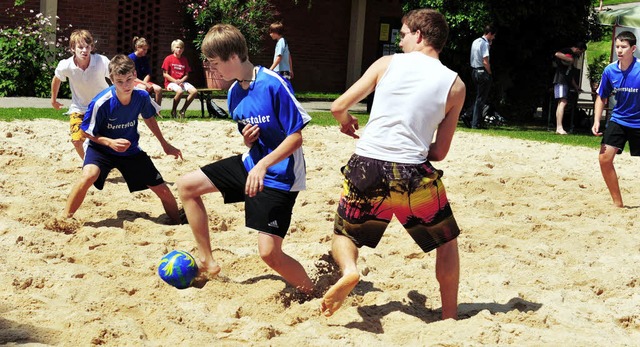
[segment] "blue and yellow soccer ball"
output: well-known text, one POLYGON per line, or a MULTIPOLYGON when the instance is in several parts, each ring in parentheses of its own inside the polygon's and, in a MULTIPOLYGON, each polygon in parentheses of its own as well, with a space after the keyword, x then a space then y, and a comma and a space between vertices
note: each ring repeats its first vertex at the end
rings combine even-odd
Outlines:
POLYGON ((199 271, 195 259, 187 252, 174 250, 162 257, 158 266, 158 274, 165 282, 179 289, 184 289, 189 287, 199 271))

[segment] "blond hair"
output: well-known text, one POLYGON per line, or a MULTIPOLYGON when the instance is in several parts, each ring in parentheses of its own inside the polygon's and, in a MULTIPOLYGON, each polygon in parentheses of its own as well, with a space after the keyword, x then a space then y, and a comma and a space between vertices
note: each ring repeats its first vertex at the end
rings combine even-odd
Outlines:
POLYGON ((150 46, 149 45, 147 41, 144 37, 141 37, 135 36, 132 40, 133 45, 135 49, 146 46, 150 46))
POLYGON ((208 58, 219 58, 223 61, 228 61, 232 55, 236 54, 242 63, 248 59, 248 49, 246 41, 241 32, 234 26, 227 24, 217 24, 210 28, 202 42, 202 53, 208 58))
POLYGON ((178 38, 171 43, 171 51, 174 52, 176 48, 180 47, 183 48, 184 48, 184 42, 178 38))
POLYGON ((94 43, 93 38, 91 34, 88 30, 84 29, 75 29, 71 34, 69 40, 69 48, 73 51, 78 44, 82 42, 86 43, 89 47, 90 45, 93 49, 94 43))

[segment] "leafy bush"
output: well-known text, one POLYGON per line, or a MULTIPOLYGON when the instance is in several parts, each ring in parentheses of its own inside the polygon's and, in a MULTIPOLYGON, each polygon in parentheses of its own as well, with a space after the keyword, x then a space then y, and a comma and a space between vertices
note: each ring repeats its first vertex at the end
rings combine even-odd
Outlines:
POLYGON ((588 63, 587 67, 587 71, 588 77, 591 83, 599 83, 601 79, 604 69, 609 63, 609 59, 608 54, 602 54, 595 57, 592 62, 588 63))
POLYGON ((192 19, 196 29, 194 43, 197 49, 200 50, 203 38, 211 27, 216 24, 229 24, 233 25, 239 29, 245 37, 248 46, 250 57, 262 51, 262 43, 265 36, 268 32, 269 23, 273 18, 274 9, 268 0, 181 0, 181 3, 186 4, 186 10, 192 19))
MULTIPOLYGON (((57 63, 65 54, 65 49, 62 43, 63 39, 56 40, 56 34, 63 34, 59 28, 52 25, 50 18, 31 10, 27 13, 25 9, 20 7, 8 7, 3 15, 15 19, 16 26, 0 28, 0 85, 0 96, 27 96, 48 97, 50 93, 51 80, 57 63), (20 26, 20 18, 24 19, 20 26)), ((67 85, 59 91, 59 97, 67 97, 70 93, 67 85)))

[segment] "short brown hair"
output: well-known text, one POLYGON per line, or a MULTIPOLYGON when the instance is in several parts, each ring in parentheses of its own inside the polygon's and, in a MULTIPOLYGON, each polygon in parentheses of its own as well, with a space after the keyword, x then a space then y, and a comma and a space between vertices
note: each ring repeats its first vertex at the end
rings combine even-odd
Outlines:
POLYGON ((241 62, 248 60, 248 49, 246 41, 239 29, 229 24, 217 24, 210 28, 202 42, 202 52, 206 58, 219 58, 223 61, 228 61, 233 54, 237 55, 241 62))
POLYGON ((131 72, 135 72, 135 64, 132 59, 127 56, 123 54, 116 54, 111 60, 109 64, 109 72, 111 77, 118 75, 126 75, 131 72))
POLYGON ((284 25, 279 21, 272 23, 269 28, 269 33, 275 33, 279 35, 283 35, 284 31, 284 25))
POLYGON ((69 46, 72 51, 73 51, 78 43, 83 42, 90 46, 94 47, 94 43, 92 35, 88 30, 84 29, 75 29, 71 34, 69 40, 69 46))
POLYGON ((420 30, 422 38, 439 53, 444 47, 448 38, 449 28, 443 15, 434 9, 415 9, 417 10, 412 10, 403 16, 402 21, 409 29, 412 32, 420 30))

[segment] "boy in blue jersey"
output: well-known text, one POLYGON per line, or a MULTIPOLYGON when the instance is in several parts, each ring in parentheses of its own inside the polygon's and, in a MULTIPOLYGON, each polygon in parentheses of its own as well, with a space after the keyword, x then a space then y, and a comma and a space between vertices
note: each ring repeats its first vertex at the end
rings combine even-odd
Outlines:
POLYGON ((599 154, 599 161, 602 175, 616 207, 624 207, 616 172, 613 162, 616 154, 621 154, 627 141, 629 144, 630 156, 640 156, 640 62, 633 55, 637 48, 635 35, 628 31, 623 31, 616 36, 615 43, 615 51, 619 60, 607 66, 603 72, 594 108, 594 123, 592 129, 592 133, 597 136, 603 135, 600 131, 600 122, 605 103, 608 97, 614 94, 616 102, 604 133, 599 154))
POLYGON ((245 225, 258 231, 258 247, 261 258, 290 284, 303 293, 309 294, 313 293, 313 283, 300 263, 282 251, 282 243, 290 224, 293 206, 299 191, 305 189, 306 170, 301 146, 303 141, 301 131, 311 119, 296 100, 286 82, 276 73, 266 68, 253 65, 248 58, 248 51, 245 39, 238 29, 230 25, 220 24, 212 27, 203 40, 202 49, 210 64, 227 81, 235 80, 228 93, 228 106, 233 119, 238 123, 238 131, 243 135, 244 144, 250 149, 245 154, 234 156, 209 164, 178 179, 178 192, 198 247, 199 272, 206 276, 215 276, 222 270, 212 256, 207 214, 202 198, 205 193, 221 192, 225 203, 245 202, 245 225))
POLYGON ((110 171, 114 168, 119 169, 131 192, 140 191, 149 188, 159 197, 168 216, 176 223, 180 222, 177 201, 149 157, 139 146, 138 115, 142 115, 145 123, 158 140, 166 154, 182 158, 181 151, 170 144, 165 140, 154 116, 158 113, 160 107, 152 101, 148 93, 143 90, 135 89, 136 72, 134 62, 126 56, 121 54, 115 56, 109 63, 110 78, 114 85, 100 92, 91 102, 80 127, 89 140, 86 150, 81 178, 74 186, 68 198, 65 210, 66 217, 71 218, 82 203, 91 184, 101 191, 110 171))

